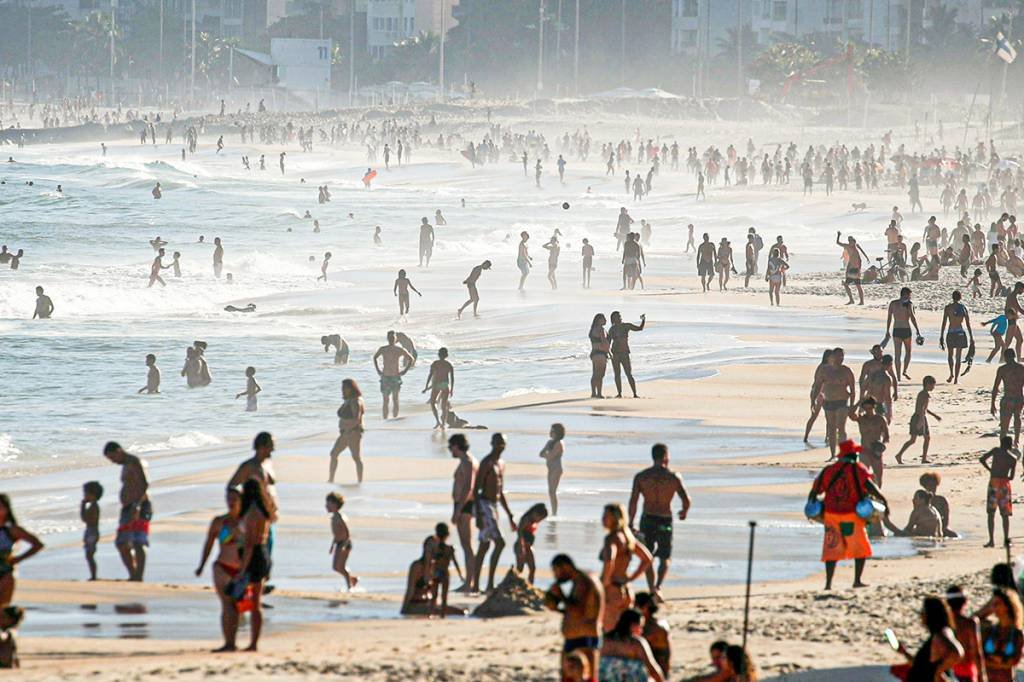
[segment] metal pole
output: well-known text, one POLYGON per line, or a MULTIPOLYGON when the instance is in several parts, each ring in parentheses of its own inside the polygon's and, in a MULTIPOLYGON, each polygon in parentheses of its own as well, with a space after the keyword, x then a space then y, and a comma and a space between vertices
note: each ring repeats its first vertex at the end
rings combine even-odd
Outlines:
POLYGON ((626 52, 626 0, 622 0, 621 5, 621 43, 620 66, 620 80, 624 86, 626 82, 625 72, 626 52))
POLYGON ((194 100, 195 92, 195 70, 196 48, 196 0, 192 0, 191 9, 191 49, 190 72, 190 100, 194 100))
POLYGON ((443 103, 445 99, 445 80, 444 76, 445 62, 445 45, 446 23, 446 17, 448 9, 447 0, 442 0, 441 9, 440 31, 439 52, 438 96, 438 101, 443 103))
POLYGON ((159 46, 158 67, 159 79, 164 77, 163 69, 164 47, 164 0, 159 0, 159 46))
POLYGON ((350 64, 349 97, 349 106, 353 105, 355 89, 355 0, 349 0, 350 14, 350 51, 349 60, 350 64))
POLYGON ((576 0, 575 7, 574 42, 574 85, 575 95, 579 97, 579 49, 580 27, 580 0, 576 0))
POLYGON ((757 525, 756 521, 749 521, 750 533, 747 568, 743 631, 742 642, 742 648, 746 651, 749 626, 750 590, 751 592, 752 571, 754 544, 755 530, 757 525))
POLYGON ((555 70, 556 74, 556 88, 560 87, 561 83, 561 71, 560 67, 561 59, 561 50, 562 16, 563 0, 558 0, 557 5, 557 15, 555 24, 556 36, 555 70))
POLYGON ((110 77, 111 99, 111 105, 113 105, 115 98, 114 73, 115 63, 115 44, 116 22, 116 14, 117 4, 116 0, 112 0, 111 5, 111 18, 110 41, 110 77))
POLYGON ((544 37, 544 0, 539 0, 538 5, 539 9, 538 32, 538 60, 537 83, 537 94, 538 98, 543 88, 543 59, 544 37))
POLYGON ((743 93, 743 79, 742 66, 743 44, 742 17, 741 12, 742 0, 737 0, 736 4, 737 18, 736 34, 737 48, 737 79, 738 97, 742 97, 743 93))
POLYGON ((28 76, 31 84, 34 74, 33 62, 32 25, 32 6, 31 2, 27 2, 28 14, 28 18, 27 22, 28 26, 27 39, 27 54, 26 73, 28 76))

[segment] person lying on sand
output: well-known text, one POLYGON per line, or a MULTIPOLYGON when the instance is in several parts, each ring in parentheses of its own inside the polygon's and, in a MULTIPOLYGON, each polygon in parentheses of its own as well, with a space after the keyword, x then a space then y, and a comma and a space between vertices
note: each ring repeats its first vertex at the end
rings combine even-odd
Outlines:
POLYGON ((233 305, 229 305, 224 308, 225 311, 229 312, 248 313, 255 312, 256 308, 255 304, 251 303, 244 307, 240 308, 233 305))

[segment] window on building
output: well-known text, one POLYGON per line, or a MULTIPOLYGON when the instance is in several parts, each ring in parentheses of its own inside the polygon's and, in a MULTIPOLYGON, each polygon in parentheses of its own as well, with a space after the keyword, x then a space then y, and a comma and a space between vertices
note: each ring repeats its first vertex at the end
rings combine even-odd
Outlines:
POLYGON ((682 0, 682 16, 688 18, 698 17, 699 0, 682 0))
POLYGON ((242 17, 242 0, 225 0, 224 13, 226 18, 237 19, 242 17))
POLYGON ((788 4, 786 0, 774 0, 772 8, 772 21, 785 21, 787 17, 787 6, 788 4))

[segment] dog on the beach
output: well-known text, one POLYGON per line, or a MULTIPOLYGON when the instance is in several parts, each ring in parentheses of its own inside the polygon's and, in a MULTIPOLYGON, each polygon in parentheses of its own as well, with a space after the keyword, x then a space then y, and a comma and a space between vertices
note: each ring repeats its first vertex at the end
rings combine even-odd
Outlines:
POLYGON ((852 209, 854 213, 860 212, 864 212, 867 208, 867 204, 863 202, 859 203, 852 203, 852 209))

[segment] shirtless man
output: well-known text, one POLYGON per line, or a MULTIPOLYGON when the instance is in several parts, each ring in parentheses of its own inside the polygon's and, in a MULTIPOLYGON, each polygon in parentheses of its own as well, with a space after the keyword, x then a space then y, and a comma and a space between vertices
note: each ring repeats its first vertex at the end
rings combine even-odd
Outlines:
POLYGON ((912 343, 911 324, 920 338, 920 332, 911 300, 911 290, 908 286, 900 289, 900 298, 891 301, 888 307, 885 337, 882 346, 891 338, 894 342, 895 368, 897 373, 903 379, 910 380, 907 370, 910 364, 912 343), (901 367, 901 353, 904 355, 901 367))
POLYGON ((1012 497, 1011 486, 1018 460, 1013 451, 1014 443, 1008 436, 1002 435, 1000 442, 1000 446, 992 449, 980 458, 980 463, 990 474, 986 505, 989 540, 985 547, 994 547, 994 516, 997 511, 1001 514, 1005 547, 1009 547, 1009 524, 1012 513, 1012 497), (987 462, 991 459, 992 463, 987 462))
POLYGON ((383 398, 383 419, 387 420, 389 416, 389 397, 393 408, 393 415, 396 419, 399 415, 399 395, 403 377, 415 365, 415 358, 398 343, 395 331, 387 331, 387 344, 378 348, 373 357, 373 363, 380 380, 380 387, 383 398))
POLYGON ((332 334, 330 335, 325 335, 321 337, 321 343, 324 347, 324 352, 330 352, 332 345, 335 349, 334 360, 334 364, 347 364, 350 351, 347 342, 338 334, 332 334))
POLYGON ((717 251, 717 263, 716 268, 718 272, 719 280, 719 291, 726 291, 731 272, 734 268, 732 249, 727 239, 722 238, 717 251))
POLYGON ((891 219, 889 225, 884 232, 887 242, 887 255, 889 256, 889 260, 893 260, 893 254, 897 249, 897 245, 899 241, 900 230, 895 219, 891 219))
POLYGON ((431 226, 427 218, 423 217, 421 221, 419 239, 419 266, 424 267, 424 261, 429 268, 429 264, 435 242, 435 234, 433 226, 431 226))
POLYGON ((149 281, 147 288, 152 287, 154 283, 159 282, 163 286, 167 285, 160 275, 160 270, 169 268, 172 266, 163 266, 162 259, 165 254, 165 249, 161 247, 158 252, 151 265, 151 269, 149 281))
POLYGON ((1013 447, 1017 447, 1019 443, 1021 424, 1021 414, 1024 407, 1024 366, 1018 362, 1016 352, 1012 349, 1006 349, 1003 354, 1004 364, 997 369, 992 389, 990 409, 992 415, 996 415, 996 402, 999 392, 1000 385, 1002 385, 1003 396, 999 403, 1000 436, 1006 436, 1009 430, 1009 424, 1012 416, 1014 427, 1013 447))
POLYGON ((518 290, 523 291, 525 286, 525 282, 530 272, 532 265, 532 260, 529 255, 527 243, 529 239, 529 234, 527 231, 521 232, 521 241, 519 242, 517 256, 517 266, 521 274, 518 290))
POLYGON ((617 391, 617 398, 622 398, 622 387, 621 374, 624 370, 634 398, 637 398, 636 385, 632 372, 628 336, 631 331, 643 331, 646 323, 645 315, 640 316, 641 322, 639 326, 629 323, 623 323, 619 311, 614 311, 610 315, 611 325, 608 331, 607 337, 610 344, 610 352, 617 391))
POLYGON ((862 254, 867 260, 867 255, 853 237, 849 235, 847 244, 840 243, 841 232, 837 232, 836 243, 844 249, 846 260, 844 287, 849 299, 848 304, 856 303, 849 285, 855 285, 858 293, 860 306, 864 304, 863 290, 861 285, 862 269, 862 254))
POLYGON ((702 237, 702 242, 696 250, 697 269, 701 282, 703 291, 708 293, 711 282, 714 278, 715 267, 718 257, 715 246, 710 240, 708 234, 704 233, 702 237))
POLYGON ((216 237, 214 241, 215 247, 213 255, 213 266, 215 277, 220 278, 223 267, 224 250, 220 238, 216 237))
POLYGON ((639 497, 643 496, 643 507, 639 529, 639 536, 659 562, 656 580, 653 566, 647 570, 647 579, 650 590, 657 600, 662 601, 660 591, 671 562, 673 531, 672 501, 677 494, 683 506, 678 513, 679 520, 686 520, 691 503, 680 474, 669 469, 669 451, 666 445, 658 443, 651 448, 653 465, 634 476, 628 510, 630 527, 633 528, 639 497))
MULTIPOLYGON (((259 432, 253 441, 254 455, 241 463, 227 483, 228 488, 240 488, 247 480, 254 480, 259 483, 264 503, 269 514, 271 523, 276 522, 279 505, 276 490, 276 477, 271 460, 272 454, 275 448, 271 434, 267 432, 259 432)), ((270 533, 273 538, 273 526, 270 533)))
POLYGON ((846 423, 849 411, 854 407, 856 396, 856 385, 852 371, 844 365, 844 349, 835 348, 828 363, 820 365, 816 371, 810 394, 812 406, 819 393, 823 394, 824 400, 822 408, 825 414, 827 439, 831 456, 830 460, 835 457, 837 443, 847 440, 846 431, 846 423))
POLYGON ((481 264, 474 267, 471 271, 470 275, 463 282, 467 287, 469 295, 469 299, 460 307, 457 314, 460 319, 463 311, 472 304, 474 317, 478 317, 477 311, 479 300, 479 295, 476 284, 483 271, 491 269, 491 263, 488 259, 481 264))
POLYGON ((938 256, 939 252, 939 240, 941 236, 941 229, 936 223, 936 216, 931 216, 928 220, 927 224, 924 230, 924 239, 928 255, 931 256, 938 256))
POLYGON ((745 261, 744 288, 748 288, 749 284, 750 278, 756 274, 756 255, 755 234, 748 234, 747 238, 747 242, 745 246, 745 261))
POLYGON ((878 413, 885 418, 887 423, 891 425, 893 414, 893 403, 898 397, 898 385, 895 379, 895 372, 893 368, 893 359, 891 355, 885 354, 882 358, 879 368, 868 375, 864 380, 861 386, 861 399, 869 397, 874 400, 878 408, 878 413))
POLYGON ((858 424, 861 440, 862 448, 859 459, 861 463, 870 468, 876 484, 881 488, 884 469, 883 455, 890 436, 887 422, 884 417, 876 413, 876 400, 871 397, 864 397, 860 404, 861 412, 851 411, 849 415, 850 419, 858 424))
POLYGON ((1007 319, 1007 329, 1004 344, 1004 348, 1009 348, 1011 341, 1015 341, 1015 350, 1017 357, 1020 357, 1022 342, 1024 342, 1020 326, 1020 319, 1024 312, 1024 308, 1022 308, 1018 299, 1021 294, 1024 294, 1024 283, 1020 282, 1016 282, 1011 292, 1007 297, 1005 307, 1005 312, 1007 319))
POLYGON ((452 495, 453 502, 452 525, 456 527, 463 552, 466 569, 466 578, 464 584, 455 591, 467 592, 474 581, 475 558, 472 546, 471 527, 474 515, 474 490, 478 469, 478 465, 474 457, 470 454, 468 441, 464 434, 455 434, 448 439, 448 448, 452 457, 460 461, 454 473, 452 495))
POLYGON ((941 326, 939 344, 941 349, 947 349, 947 357, 950 374, 947 383, 951 381, 956 384, 960 375, 961 362, 963 350, 974 343, 973 333, 967 308, 961 301, 961 291, 952 292, 952 303, 945 305, 941 326))
MULTIPOLYGON (((871 375, 883 368, 883 361, 884 353, 880 344, 874 344, 870 350, 871 358, 862 365, 861 372, 858 380, 861 391, 863 392, 866 383, 871 375)), ((891 378, 894 386, 898 386, 898 378, 890 363, 887 371, 891 378)))
POLYGON ((589 661, 592 678, 596 680, 600 654, 601 638, 600 627, 603 621, 604 601, 604 590, 599 580, 594 576, 578 569, 571 558, 564 554, 558 554, 551 560, 552 571, 555 582, 544 595, 545 607, 563 613, 561 632, 565 640, 561 660, 563 679, 568 679, 565 664, 567 656, 578 650, 589 661), (562 585, 571 581, 571 588, 563 590, 562 585))
POLYGON ((504 493, 504 462, 500 459, 507 442, 501 433, 494 433, 491 440, 492 451, 481 460, 474 487, 475 508, 479 530, 478 545, 470 592, 478 592, 480 577, 486 556, 492 542, 494 546, 489 567, 489 577, 485 593, 491 593, 494 588, 494 576, 505 542, 500 529, 500 521, 498 517, 499 502, 507 515, 512 532, 516 532, 517 528, 504 493))
POLYGON ((152 518, 152 507, 147 494, 149 485, 144 466, 139 458, 124 451, 118 443, 111 441, 105 445, 103 453, 107 460, 122 467, 121 479, 122 485, 119 497, 121 505, 115 544, 129 575, 129 581, 143 582, 146 560, 146 548, 149 543, 149 523, 152 518))
POLYGON ((55 308, 50 297, 44 294, 44 290, 42 286, 36 286, 35 291, 37 296, 35 309, 32 319, 50 319, 55 308))
POLYGON ((428 377, 423 392, 431 391, 429 401, 436 423, 434 428, 444 430, 447 425, 449 411, 450 399, 454 393, 454 369, 448 359, 448 348, 443 347, 438 350, 438 359, 432 363, 428 373, 428 377), (440 400, 440 413, 437 407, 440 400))
POLYGON ((396 280, 393 287, 393 294, 399 298, 400 317, 404 317, 408 314, 410 307, 410 290, 414 291, 418 296, 422 297, 421 292, 415 288, 408 277, 404 269, 400 269, 396 280))

